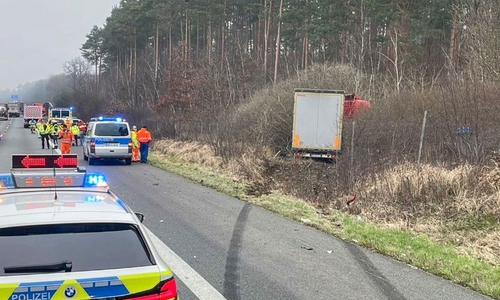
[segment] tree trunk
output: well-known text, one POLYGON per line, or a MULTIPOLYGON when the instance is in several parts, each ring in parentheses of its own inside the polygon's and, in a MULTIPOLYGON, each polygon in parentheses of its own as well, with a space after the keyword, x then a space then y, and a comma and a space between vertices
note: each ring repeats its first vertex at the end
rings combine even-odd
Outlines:
POLYGON ((155 45, 155 70, 154 77, 156 84, 157 82, 158 78, 159 60, 160 62, 159 53, 159 25, 157 20, 156 24, 156 28, 155 45))
POLYGON ((281 47, 281 42, 280 44, 281 36, 281 21, 283 5, 283 0, 281 0, 280 3, 277 32, 276 47, 275 65, 274 72, 274 79, 273 84, 277 84, 277 79, 278 69, 281 47))
POLYGON ((167 63, 171 64, 172 62, 172 53, 173 49, 171 48, 173 48, 172 39, 172 26, 170 26, 169 29, 169 45, 168 43, 169 50, 168 48, 169 62, 167 63))
MULTIPOLYGON (((271 20, 272 20, 271 16, 272 12, 272 0, 269 3, 269 8, 268 17, 266 21, 265 22, 265 26, 264 31, 265 29, 264 42, 264 68, 266 76, 265 77, 265 81, 267 84, 268 60, 268 48, 270 32, 271 20)), ((266 0, 266 4, 264 5, 267 5, 267 0, 266 0)))
POLYGON ((457 58, 457 53, 458 25, 458 5, 453 5, 452 27, 451 31, 450 42, 450 50, 449 48, 450 62, 450 63, 453 68, 456 64, 457 58))
POLYGON ((208 61, 209 65, 211 65, 212 44, 212 24, 211 20, 209 20, 208 27, 207 39, 207 43, 208 61))
POLYGON ((134 108, 136 104, 137 105, 138 96, 137 89, 137 34, 136 30, 137 30, 135 27, 134 32, 134 59, 133 57, 134 65, 134 83, 133 81, 134 92, 133 90, 134 97, 133 102, 134 100, 134 108))

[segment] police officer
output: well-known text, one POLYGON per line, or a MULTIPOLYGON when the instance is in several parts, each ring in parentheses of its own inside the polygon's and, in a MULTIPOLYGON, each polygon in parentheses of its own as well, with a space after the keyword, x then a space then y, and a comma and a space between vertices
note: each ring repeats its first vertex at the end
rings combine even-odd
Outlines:
POLYGON ((50 136, 52 141, 54 145, 53 146, 55 150, 58 146, 58 139, 60 128, 58 123, 56 122, 58 121, 53 120, 52 123, 51 135, 50 136))
POLYGON ((75 146, 78 146, 78 141, 80 138, 80 131, 79 126, 75 123, 73 123, 73 124, 70 129, 70 130, 74 136, 74 142, 75 146))
POLYGON ((50 149, 49 138, 50 130, 50 128, 44 119, 42 122, 42 123, 39 128, 40 132, 39 132, 41 137, 42 145, 42 149, 45 149, 45 143, 47 144, 47 148, 50 149))

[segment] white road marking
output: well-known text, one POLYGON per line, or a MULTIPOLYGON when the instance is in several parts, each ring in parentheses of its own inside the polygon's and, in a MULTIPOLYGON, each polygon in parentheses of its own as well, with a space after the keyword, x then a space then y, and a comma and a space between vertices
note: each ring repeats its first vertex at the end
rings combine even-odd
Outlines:
MULTIPOLYGON (((195 295, 200 299, 209 300, 228 300, 220 293, 201 276, 184 261, 173 251, 148 229, 146 229, 156 249, 161 256, 168 264, 172 269, 178 279, 182 281, 190 290, 195 295)), ((51 147, 56 153, 61 154, 60 149, 53 149, 54 145, 53 141, 49 141, 51 147)))
POLYGON ((172 269, 178 279, 180 279, 190 290, 194 294, 200 299, 207 300, 228 300, 220 293, 201 276, 176 254, 148 229, 146 229, 157 251, 172 269))
POLYGON ((59 147, 59 145, 57 149, 54 149, 54 144, 50 139, 49 141, 50 146, 57 154, 61 154, 61 149, 60 151, 59 147))

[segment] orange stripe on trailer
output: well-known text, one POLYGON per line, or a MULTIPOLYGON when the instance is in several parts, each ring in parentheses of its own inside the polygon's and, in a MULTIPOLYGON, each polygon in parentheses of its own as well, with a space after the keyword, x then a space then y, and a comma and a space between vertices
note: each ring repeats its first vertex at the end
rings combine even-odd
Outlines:
POLYGON ((300 145, 300 135, 296 134, 294 136, 294 145, 295 147, 299 147, 300 145))
POLYGON ((339 150, 340 148, 340 140, 341 142, 340 136, 335 136, 334 141, 334 149, 339 150))

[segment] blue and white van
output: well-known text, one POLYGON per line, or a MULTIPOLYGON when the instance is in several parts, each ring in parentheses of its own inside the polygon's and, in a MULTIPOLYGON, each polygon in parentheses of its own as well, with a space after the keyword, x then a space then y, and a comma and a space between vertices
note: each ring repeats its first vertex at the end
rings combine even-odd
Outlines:
POLYGON ((127 165, 131 165, 132 155, 132 141, 130 129, 128 122, 121 118, 111 118, 98 117, 90 119, 92 120, 88 123, 86 135, 84 140, 83 151, 84 160, 88 160, 89 165, 93 165, 97 160, 108 159, 115 159, 124 160, 127 165))

